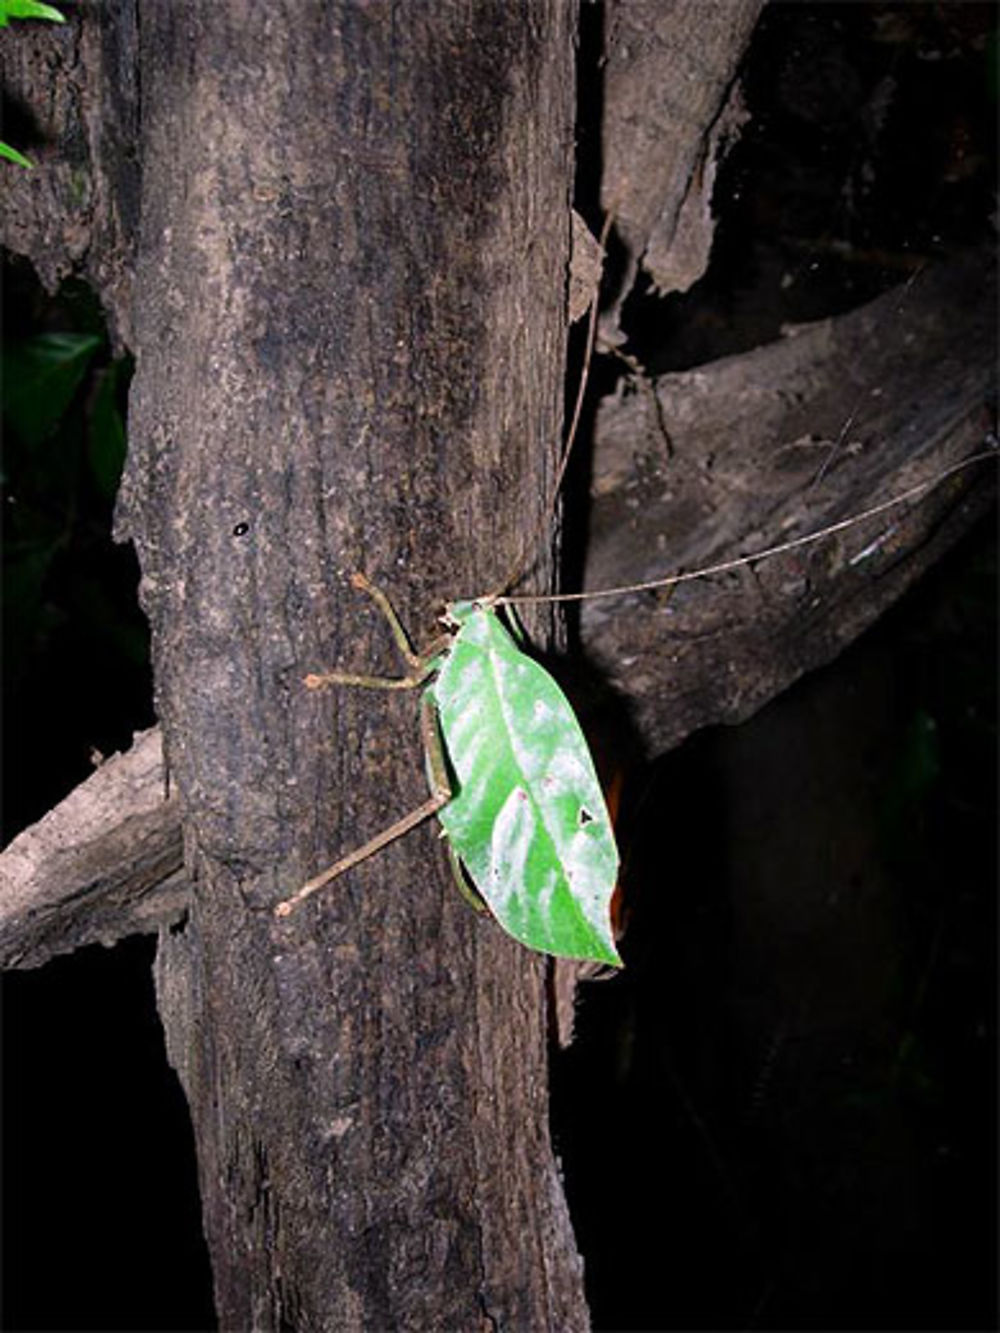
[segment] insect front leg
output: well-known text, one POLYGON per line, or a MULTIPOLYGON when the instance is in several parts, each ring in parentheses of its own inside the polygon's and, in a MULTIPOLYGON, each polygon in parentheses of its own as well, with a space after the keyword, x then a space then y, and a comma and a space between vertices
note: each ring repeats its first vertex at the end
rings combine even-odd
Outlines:
POLYGON ((433 668, 433 657, 415 654, 408 637, 388 597, 361 572, 355 572, 349 577, 352 586, 370 595, 384 616, 400 653, 409 667, 408 673, 400 677, 384 677, 366 674, 334 671, 308 674, 303 680, 307 688, 319 689, 334 685, 400 690, 414 688, 423 682, 433 668))

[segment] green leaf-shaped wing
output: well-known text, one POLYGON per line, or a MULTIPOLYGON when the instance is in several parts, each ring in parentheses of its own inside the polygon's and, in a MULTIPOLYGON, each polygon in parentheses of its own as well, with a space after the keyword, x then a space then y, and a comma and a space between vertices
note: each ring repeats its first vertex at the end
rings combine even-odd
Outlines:
POLYGON ((502 927, 528 947, 561 957, 594 960, 620 965, 611 929, 610 904, 617 876, 618 858, 613 832, 588 747, 568 701, 550 675, 519 649, 492 609, 464 607, 453 614, 461 625, 431 690, 457 792, 437 816, 481 895, 502 927))

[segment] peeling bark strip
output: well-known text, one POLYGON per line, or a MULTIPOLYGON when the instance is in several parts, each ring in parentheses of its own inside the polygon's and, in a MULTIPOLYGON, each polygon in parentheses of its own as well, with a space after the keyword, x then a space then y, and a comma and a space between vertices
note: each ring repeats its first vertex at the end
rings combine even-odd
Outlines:
POLYGON ((429 831, 403 840, 281 927, 269 909, 305 876, 412 804, 423 778, 408 702, 344 690, 317 696, 300 687, 305 672, 348 661, 372 664, 385 649, 379 624, 345 581, 359 567, 389 588, 407 623, 428 629, 444 596, 491 584, 542 516, 558 444, 570 227, 574 10, 562 0, 421 6, 231 2, 211 5, 151 4, 141 10, 143 225, 135 284, 136 377, 118 534, 136 540, 154 643, 158 706, 183 807, 194 902, 186 931, 162 937, 156 977, 168 1048, 191 1103, 220 1322, 231 1329, 476 1328, 582 1329, 587 1323, 579 1263, 548 1138, 543 967, 498 931, 483 927, 450 886, 429 831))
POLYGON ((687 290, 706 269, 715 224, 709 210, 717 150, 724 153, 727 137, 741 124, 741 112, 729 92, 764 0, 610 0, 604 8, 605 106, 602 122, 602 208, 615 213, 617 237, 625 252, 626 268, 615 305, 602 315, 602 327, 609 340, 618 341, 617 318, 641 265, 660 291, 687 290))

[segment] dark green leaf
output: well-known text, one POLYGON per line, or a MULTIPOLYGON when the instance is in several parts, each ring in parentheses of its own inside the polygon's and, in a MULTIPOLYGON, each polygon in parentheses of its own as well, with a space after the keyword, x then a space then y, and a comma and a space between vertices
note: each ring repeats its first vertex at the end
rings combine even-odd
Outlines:
POLYGON ((49 333, 40 335, 5 349, 3 360, 3 411, 8 423, 28 446, 42 442, 53 430, 65 412, 86 372, 91 359, 102 344, 102 339, 94 335, 70 333, 49 333))

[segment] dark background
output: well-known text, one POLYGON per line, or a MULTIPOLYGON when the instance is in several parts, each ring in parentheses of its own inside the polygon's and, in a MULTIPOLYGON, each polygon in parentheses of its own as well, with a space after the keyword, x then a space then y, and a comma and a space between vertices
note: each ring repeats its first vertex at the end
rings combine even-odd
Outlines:
MULTIPOLYGON (((983 523, 862 640, 739 728, 705 731, 630 780, 622 821, 630 920, 622 977, 585 988, 575 1046, 554 1061, 553 1128, 584 1257, 595 1328, 987 1329, 996 1327, 995 530, 983 523)), ((765 11, 743 73, 752 118, 715 191, 720 221, 711 270, 690 294, 661 301, 642 294, 628 304, 629 349, 656 371, 685 367, 777 337, 781 324, 841 312, 904 280, 920 265, 993 235, 996 105, 994 7, 983 4, 778 4, 765 11)), ((178 1083, 167 1066, 149 978, 154 942, 144 937, 3 977, 3 1326, 10 1329, 210 1329, 213 1319, 207 1257, 200 1235, 192 1137, 178 1083)), ((91 771, 91 752, 111 753, 154 719, 147 652, 131 549, 113 547, 109 535, 129 366, 111 362, 94 300, 81 288, 45 298, 22 263, 7 260, 4 290, 4 841, 34 820, 91 771), (36 408, 13 390, 37 381, 36 408), (53 331, 79 341, 37 342, 53 331)), ((599 95, 598 6, 583 5, 584 57, 594 72, 581 82, 581 203, 587 204, 588 127, 599 95)))

